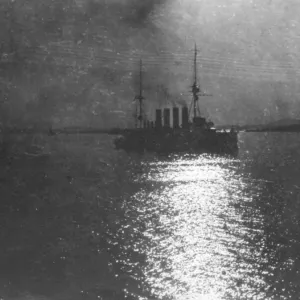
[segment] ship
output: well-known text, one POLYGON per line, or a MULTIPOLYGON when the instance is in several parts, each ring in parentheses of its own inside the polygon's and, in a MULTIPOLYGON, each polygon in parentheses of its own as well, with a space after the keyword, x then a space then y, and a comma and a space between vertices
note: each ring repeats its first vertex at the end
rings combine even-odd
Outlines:
POLYGON ((140 86, 139 93, 134 99, 136 103, 135 123, 135 127, 124 129, 119 137, 114 140, 116 149, 121 149, 127 152, 151 152, 163 154, 175 154, 179 153, 200 154, 209 153, 207 154, 229 155, 236 156, 238 153, 238 133, 235 129, 227 130, 218 130, 214 127, 214 123, 206 119, 201 113, 199 106, 199 97, 204 96, 212 96, 202 91, 198 83, 197 72, 197 48, 195 44, 193 66, 193 82, 191 87, 192 99, 189 108, 186 104, 180 108, 177 105, 171 108, 155 109, 155 121, 148 120, 142 106, 145 99, 143 95, 142 78, 142 62, 140 59, 140 86), (171 124, 171 111, 172 115, 173 124, 171 124), (181 113, 181 125, 179 121, 180 117, 181 113))

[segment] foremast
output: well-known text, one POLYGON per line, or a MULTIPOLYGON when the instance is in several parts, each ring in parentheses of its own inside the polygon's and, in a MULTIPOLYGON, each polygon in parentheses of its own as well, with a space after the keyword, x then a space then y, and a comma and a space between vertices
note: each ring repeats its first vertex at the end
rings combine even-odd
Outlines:
MULTIPOLYGON (((198 104, 199 97, 198 93, 200 92, 200 88, 197 84, 197 48, 195 43, 194 54, 194 78, 192 87, 193 103, 193 113, 194 118, 197 117, 197 107, 199 111, 198 104)), ((199 114, 200 116, 200 111, 199 114)))
POLYGON ((135 123, 136 128, 138 127, 138 123, 139 123, 139 127, 142 128, 143 120, 143 100, 146 98, 144 98, 142 93, 143 89, 142 74, 142 60, 140 60, 139 77, 140 77, 139 86, 139 93, 136 97, 135 95, 136 105, 136 125, 135 123))

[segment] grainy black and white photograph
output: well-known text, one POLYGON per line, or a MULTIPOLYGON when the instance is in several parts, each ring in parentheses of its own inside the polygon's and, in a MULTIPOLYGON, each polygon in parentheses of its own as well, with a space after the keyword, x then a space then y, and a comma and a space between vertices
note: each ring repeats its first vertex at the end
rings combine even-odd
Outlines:
POLYGON ((300 107, 300 2, 294 0, 0 0, 0 300, 300 300, 300 107))

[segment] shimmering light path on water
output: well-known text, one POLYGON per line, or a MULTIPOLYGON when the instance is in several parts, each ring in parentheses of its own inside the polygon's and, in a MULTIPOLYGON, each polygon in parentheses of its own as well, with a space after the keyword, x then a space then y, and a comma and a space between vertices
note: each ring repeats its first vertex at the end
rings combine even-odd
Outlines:
MULTIPOLYGON (((260 253, 262 249, 259 245, 264 243, 263 239, 256 240, 254 248, 251 236, 262 236, 262 231, 254 226, 248 227, 245 222, 245 215, 239 213, 240 206, 247 206, 260 192, 260 183, 244 176, 236 171, 240 163, 238 160, 214 158, 207 156, 202 156, 195 158, 184 158, 150 163, 148 171, 143 173, 137 180, 144 183, 142 190, 135 195, 134 205, 127 207, 130 212, 136 216, 140 224, 144 224, 143 236, 138 239, 132 240, 132 246, 147 245, 139 250, 145 254, 145 262, 142 267, 145 278, 145 282, 151 291, 153 299, 192 300, 247 299, 246 297, 258 299, 266 299, 266 294, 259 292, 267 288, 262 277, 264 271, 259 268, 263 262, 260 253)), ((246 218, 253 224, 260 224, 262 217, 253 210, 246 218)))

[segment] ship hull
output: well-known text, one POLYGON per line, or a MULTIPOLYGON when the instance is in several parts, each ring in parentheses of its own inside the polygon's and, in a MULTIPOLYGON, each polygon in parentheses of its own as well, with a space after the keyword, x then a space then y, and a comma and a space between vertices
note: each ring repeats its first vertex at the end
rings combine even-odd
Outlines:
POLYGON ((181 130, 159 130, 152 129, 148 130, 138 130, 126 131, 121 137, 116 139, 115 142, 116 149, 121 149, 127 152, 151 152, 164 154, 183 153, 189 153, 200 154, 204 153, 232 155, 236 156, 238 153, 238 134, 235 132, 227 133, 229 132, 218 132, 211 130, 194 131, 179 129, 181 130))

